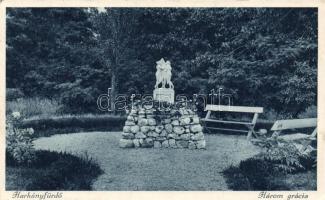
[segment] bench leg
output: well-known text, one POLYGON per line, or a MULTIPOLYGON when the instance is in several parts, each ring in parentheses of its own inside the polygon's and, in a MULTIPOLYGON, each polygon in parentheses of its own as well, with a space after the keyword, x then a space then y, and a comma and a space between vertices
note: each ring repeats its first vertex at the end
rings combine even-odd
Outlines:
POLYGON ((255 125, 249 125, 246 127, 250 130, 248 130, 247 140, 250 140, 252 137, 253 136, 257 137, 255 130, 254 132, 255 125))
POLYGON ((249 140, 252 138, 252 131, 249 131, 246 139, 249 140))
POLYGON ((252 137, 254 133, 255 136, 255 133, 253 129, 255 128, 253 127, 249 127, 248 135, 247 136, 247 140, 250 140, 252 137))
POLYGON ((254 132, 255 125, 257 121, 258 115, 258 113, 255 113, 252 120, 252 125, 247 126, 249 129, 247 137, 247 140, 250 140, 253 134, 256 138, 255 130, 254 132))
POLYGON ((211 134, 211 130, 207 127, 207 125, 205 121, 201 121, 204 129, 205 131, 206 129, 207 133, 211 134))

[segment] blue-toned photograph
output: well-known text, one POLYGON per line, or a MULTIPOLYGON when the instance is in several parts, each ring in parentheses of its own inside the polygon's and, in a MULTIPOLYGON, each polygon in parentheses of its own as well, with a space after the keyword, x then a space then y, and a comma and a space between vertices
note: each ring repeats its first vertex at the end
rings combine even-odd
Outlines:
POLYGON ((46 8, 20 8, 6 7, 6 141, 5 186, 7 191, 14 191, 18 199, 20 191, 317 191, 317 96, 318 8, 122 8, 46 8))

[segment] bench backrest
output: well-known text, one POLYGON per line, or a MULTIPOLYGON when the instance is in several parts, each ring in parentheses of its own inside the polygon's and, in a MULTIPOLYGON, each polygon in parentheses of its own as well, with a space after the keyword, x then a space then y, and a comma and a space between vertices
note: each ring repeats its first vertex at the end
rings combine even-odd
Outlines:
POLYGON ((306 118, 304 119, 299 119, 281 120, 277 120, 273 125, 271 129, 273 131, 279 131, 289 129, 305 128, 316 127, 317 125, 317 118, 306 118))
POLYGON ((211 111, 228 112, 234 112, 251 113, 263 113, 263 107, 255 107, 237 106, 233 106, 221 105, 217 105, 207 104, 205 110, 206 111, 211 111))

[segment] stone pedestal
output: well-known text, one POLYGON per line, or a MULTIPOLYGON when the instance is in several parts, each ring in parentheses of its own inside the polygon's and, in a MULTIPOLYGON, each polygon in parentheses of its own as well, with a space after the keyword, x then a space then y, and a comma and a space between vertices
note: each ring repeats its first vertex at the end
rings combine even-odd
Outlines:
POLYGON ((153 96, 154 100, 161 102, 167 102, 172 104, 174 103, 175 95, 174 89, 168 88, 156 88, 153 92, 153 96))
POLYGON ((119 144, 121 148, 177 148, 200 149, 206 149, 206 144, 203 132, 203 128, 200 124, 200 120, 196 113, 190 109, 182 108, 169 110, 159 115, 153 115, 153 109, 150 109, 146 111, 142 108, 134 108, 130 113, 123 129, 122 137, 120 140, 119 144), (175 115, 176 111, 180 115, 175 115), (151 110, 152 112, 146 112, 151 110))

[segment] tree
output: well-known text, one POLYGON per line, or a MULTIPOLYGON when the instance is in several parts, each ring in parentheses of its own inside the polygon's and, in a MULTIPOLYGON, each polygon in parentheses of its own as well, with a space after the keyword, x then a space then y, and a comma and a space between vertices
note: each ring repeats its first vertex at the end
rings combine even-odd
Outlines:
POLYGON ((110 81, 111 79, 110 88, 111 88, 110 95, 111 105, 111 110, 114 110, 114 102, 118 93, 119 89, 119 76, 122 68, 128 68, 127 66, 131 64, 130 60, 135 58, 134 55, 134 49, 132 49, 132 41, 137 20, 137 17, 134 9, 110 8, 111 9, 106 8, 105 11, 100 12, 97 10, 92 10, 93 16, 92 20, 94 24, 97 35, 99 52, 98 50, 99 56, 109 72, 110 72, 110 81))

